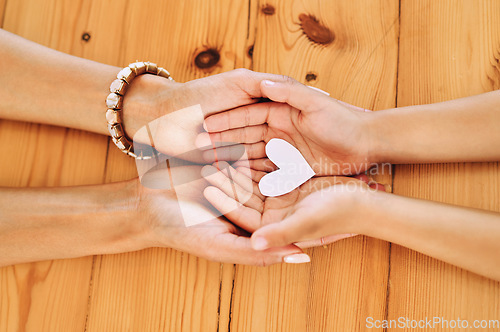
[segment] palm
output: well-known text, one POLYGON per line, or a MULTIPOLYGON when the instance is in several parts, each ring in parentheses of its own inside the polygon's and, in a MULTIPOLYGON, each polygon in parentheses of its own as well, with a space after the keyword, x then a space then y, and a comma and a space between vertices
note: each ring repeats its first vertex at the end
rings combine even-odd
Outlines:
POLYGON ((212 260, 234 263, 253 264, 268 264, 280 262, 284 252, 297 251, 295 247, 289 247, 284 250, 273 250, 262 253, 252 251, 249 238, 245 236, 245 232, 229 222, 205 200, 202 193, 208 184, 200 175, 200 166, 184 166, 169 169, 162 169, 147 174, 141 179, 148 184, 150 188, 139 185, 140 216, 147 216, 148 228, 152 230, 154 241, 158 246, 164 246, 190 253, 212 260), (187 224, 201 221, 205 222, 187 228, 187 224), (165 190, 161 190, 159 183, 167 183, 165 190), (169 188, 168 182, 174 183, 174 188, 169 188))
POLYGON ((258 73, 240 69, 183 83, 167 82, 168 86, 161 90, 161 94, 158 98, 157 117, 137 131, 134 137, 134 141, 154 146, 159 151, 167 155, 201 164, 205 162, 204 158, 195 145, 196 136, 203 131, 203 122, 205 117, 214 114, 238 107, 255 103, 261 97, 259 85, 262 79, 269 78, 280 79, 277 75, 258 73))
MULTIPOLYGON (((355 127, 339 124, 346 123, 354 123, 362 112, 352 106, 344 106, 332 99, 326 107, 306 112, 301 111, 287 104, 270 102, 245 106, 238 109, 214 115, 205 120, 210 134, 203 133, 198 136, 198 146, 231 142, 246 144, 247 155, 249 159, 258 160, 266 157, 265 144, 273 138, 280 138, 286 140, 297 148, 311 166, 317 175, 345 175, 361 173, 371 166, 365 158, 368 144, 358 130, 350 129, 355 127)), ((230 160, 232 146, 217 148, 217 156, 221 159, 230 160)))
MULTIPOLYGON (((271 105, 267 123, 268 132, 264 139, 266 143, 273 138, 282 138, 295 146, 300 151, 316 173, 320 175, 357 174, 366 170, 365 159, 359 155, 352 153, 354 145, 360 141, 359 137, 344 127, 331 128, 331 124, 339 120, 339 114, 350 112, 342 106, 338 104, 339 110, 320 110, 315 112, 305 113, 286 104, 275 104, 271 105)), ((358 145, 359 150, 363 147, 358 145)))
MULTIPOLYGON (((220 163, 222 171, 217 171, 213 166, 206 166, 203 171, 205 178, 213 185, 204 191, 205 198, 232 222, 242 228, 252 233, 263 226, 281 221, 294 212, 300 202, 314 192, 334 185, 356 180, 346 177, 320 177, 312 179, 290 193, 277 197, 265 197, 260 194, 257 183, 265 173, 242 168, 236 170, 225 163, 220 163)), ((313 246, 330 242, 346 237, 346 235, 336 235, 336 236, 307 243, 307 246, 313 246)))
POLYGON ((329 186, 337 184, 341 178, 331 177, 322 177, 320 178, 314 178, 304 184, 295 190, 282 196, 276 197, 263 197, 263 206, 261 214, 260 223, 259 227, 280 221, 284 219, 295 210, 297 204, 312 193, 326 186, 329 186))

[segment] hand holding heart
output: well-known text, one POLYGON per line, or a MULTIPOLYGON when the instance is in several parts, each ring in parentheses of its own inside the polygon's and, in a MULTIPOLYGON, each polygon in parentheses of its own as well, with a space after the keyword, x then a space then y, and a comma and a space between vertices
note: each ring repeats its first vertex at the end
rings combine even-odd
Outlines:
MULTIPOLYGON (((310 247, 326 244, 355 235, 356 231, 355 225, 347 214, 348 210, 354 207, 356 201, 347 190, 348 186, 358 187, 370 190, 366 184, 368 180, 366 176, 359 179, 344 177, 324 177, 312 178, 293 191, 278 197, 266 197, 260 193, 258 183, 265 177, 271 174, 242 167, 235 169, 225 162, 218 162, 219 171, 215 166, 205 166, 202 171, 205 178, 211 185, 204 190, 204 196, 209 202, 232 222, 239 227, 249 232, 258 234, 262 233, 272 239, 280 236, 287 227, 289 218, 304 208, 309 209, 318 202, 319 208, 330 210, 338 214, 332 214, 331 222, 325 223, 330 225, 325 234, 325 227, 318 227, 316 232, 311 232, 313 228, 307 218, 300 220, 291 231, 296 232, 297 228, 301 229, 301 234, 292 233, 281 241, 268 240, 268 246, 282 246, 281 243, 294 239, 289 243, 296 242, 299 247, 310 247), (269 230, 267 225, 273 225, 278 228, 279 232, 274 233, 273 228, 269 230), (336 197, 330 193, 336 191, 336 197), (329 195, 327 199, 322 196, 329 195)), ((317 216, 317 218, 323 217, 324 213, 317 216)), ((254 246, 255 249, 263 249, 254 246)))
MULTIPOLYGON (((357 108, 340 102, 322 93, 297 82, 291 78, 283 82, 262 81, 260 85, 261 95, 274 101, 249 105, 209 116, 205 120, 205 126, 208 132, 200 134, 197 138, 197 144, 201 146, 217 145, 221 142, 231 142, 244 144, 253 169, 264 170, 264 162, 266 158, 265 144, 274 138, 280 138, 290 143, 298 149, 317 175, 345 175, 361 173, 378 161, 371 153, 371 143, 367 135, 369 120, 372 115, 357 108)), ((217 149, 221 159, 230 160, 232 146, 224 146, 217 149)))
POLYGON ((259 188, 262 195, 273 197, 284 195, 292 191, 314 176, 314 172, 307 162, 298 150, 286 141, 279 139, 271 139, 266 146, 266 153, 268 157, 279 169, 263 176, 259 183, 259 188))

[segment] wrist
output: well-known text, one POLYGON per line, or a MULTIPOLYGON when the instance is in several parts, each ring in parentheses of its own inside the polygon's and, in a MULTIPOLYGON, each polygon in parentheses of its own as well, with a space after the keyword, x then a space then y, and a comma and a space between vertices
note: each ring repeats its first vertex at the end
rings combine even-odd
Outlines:
POLYGON ((388 124, 382 122, 380 113, 384 111, 378 111, 365 114, 364 126, 363 130, 367 133, 368 140, 368 144, 367 159, 372 163, 376 164, 385 162, 385 148, 384 144, 385 140, 382 136, 383 136, 383 126, 388 124))
POLYGON ((166 79, 160 76, 144 74, 136 77, 132 82, 123 100, 123 122, 126 134, 132 140, 139 129, 154 120, 170 112, 168 105, 170 100, 173 95, 173 89, 178 83, 166 79))
POLYGON ((139 179, 116 183, 97 186, 96 205, 97 214, 102 218, 94 218, 98 221, 95 227, 95 233, 103 235, 101 241, 101 248, 97 251, 100 253, 118 253, 138 250, 143 249, 148 247, 147 234, 147 229, 138 217, 139 203, 139 179))
POLYGON ((393 195, 385 192, 367 188, 359 205, 358 211, 363 211, 358 219, 357 226, 357 233, 370 236, 373 236, 373 230, 379 227, 383 227, 383 221, 386 219, 388 207, 388 201, 393 195))

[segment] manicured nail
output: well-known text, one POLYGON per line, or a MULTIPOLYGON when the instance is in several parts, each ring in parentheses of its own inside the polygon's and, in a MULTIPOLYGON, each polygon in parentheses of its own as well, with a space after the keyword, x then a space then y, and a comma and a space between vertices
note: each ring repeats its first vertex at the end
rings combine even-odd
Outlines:
POLYGON ((269 86, 274 86, 275 84, 275 82, 268 80, 264 80, 263 83, 264 85, 269 86))
POLYGON ((262 237, 257 237, 252 241, 252 245, 253 249, 258 250, 264 250, 268 248, 268 243, 266 239, 262 237))
POLYGON ((307 85, 310 88, 317 91, 322 93, 328 96, 329 96, 331 95, 327 92, 316 87, 311 86, 307 85))
POLYGON ((310 262, 310 258, 307 254, 303 253, 299 253, 301 254, 295 254, 289 255, 284 257, 284 261, 285 263, 294 264, 306 263, 310 262))

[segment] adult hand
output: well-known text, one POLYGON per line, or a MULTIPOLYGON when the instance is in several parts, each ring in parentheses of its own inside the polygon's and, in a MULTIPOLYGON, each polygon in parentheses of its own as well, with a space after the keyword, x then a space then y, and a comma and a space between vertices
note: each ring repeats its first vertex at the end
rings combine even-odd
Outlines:
MULTIPOLYGON (((197 139, 197 146, 218 145, 218 142, 232 142, 245 144, 251 167, 260 170, 269 170, 269 162, 266 166, 265 144, 272 138, 282 138, 298 148, 317 175, 341 175, 360 174, 378 161, 372 159, 369 120, 370 114, 357 107, 339 102, 318 91, 289 78, 284 81, 261 81, 259 93, 275 102, 260 103, 241 107, 236 109, 210 116, 205 121, 208 132, 200 134, 197 139)), ((230 146, 217 148, 217 156, 223 160, 230 160, 233 148, 230 146)), ((210 158, 210 150, 205 157, 210 158)))
POLYGON ((161 177, 168 182, 173 182, 176 190, 168 190, 150 189, 140 184, 137 180, 133 180, 136 184, 136 190, 134 194, 136 198, 136 206, 132 221, 138 223, 138 227, 143 229, 142 234, 143 247, 155 246, 172 248, 186 252, 214 261, 264 266, 285 261, 293 262, 293 254, 301 254, 301 250, 293 245, 259 252, 252 249, 248 233, 229 222, 210 206, 201 194, 208 184, 200 175, 200 166, 184 166, 167 169, 157 170, 156 178, 161 177), (200 224, 186 227, 184 219, 194 217, 210 221, 200 224))
POLYGON ((155 148, 165 154, 200 163, 205 162, 195 145, 196 135, 204 131, 202 126, 204 117, 241 106, 255 103, 262 97, 260 82, 265 79, 272 79, 278 81, 283 81, 283 76, 253 72, 245 69, 239 69, 195 80, 184 83, 173 82, 154 75, 141 75, 133 81, 124 99, 124 126, 128 136, 133 137, 144 126, 149 124, 149 133, 145 130, 141 131, 135 139, 140 142, 149 144, 152 138, 155 148), (199 104, 199 108, 185 108, 199 104))
MULTIPOLYGON (((205 178, 211 185, 204 190, 204 196, 211 204, 235 224, 251 233, 261 233, 260 229, 267 229, 267 225, 280 224, 296 211, 307 205, 306 209, 313 207, 312 211, 319 211, 318 205, 322 208, 332 209, 349 199, 355 199, 353 195, 346 193, 342 199, 332 205, 325 196, 336 188, 347 188, 351 185, 356 192, 358 187, 368 190, 384 190, 382 185, 371 182, 366 175, 360 176, 356 179, 347 177, 319 177, 313 178, 295 190, 282 196, 274 197, 266 197, 260 194, 257 182, 267 173, 243 167, 235 169, 224 162, 219 162, 217 166, 204 166, 202 173, 205 178), (317 199, 318 203, 312 203, 317 199)), ((309 231, 299 235, 296 241, 292 241, 288 243, 299 242, 295 244, 302 248, 328 244, 344 238, 357 235, 348 227, 344 226, 350 220, 344 220, 340 222, 336 220, 332 225, 338 227, 329 232, 321 232, 324 228, 319 227, 317 232, 313 234, 309 231)), ((325 213, 320 213, 316 218, 321 219, 325 213)), ((350 207, 342 208, 343 212, 350 207)))

